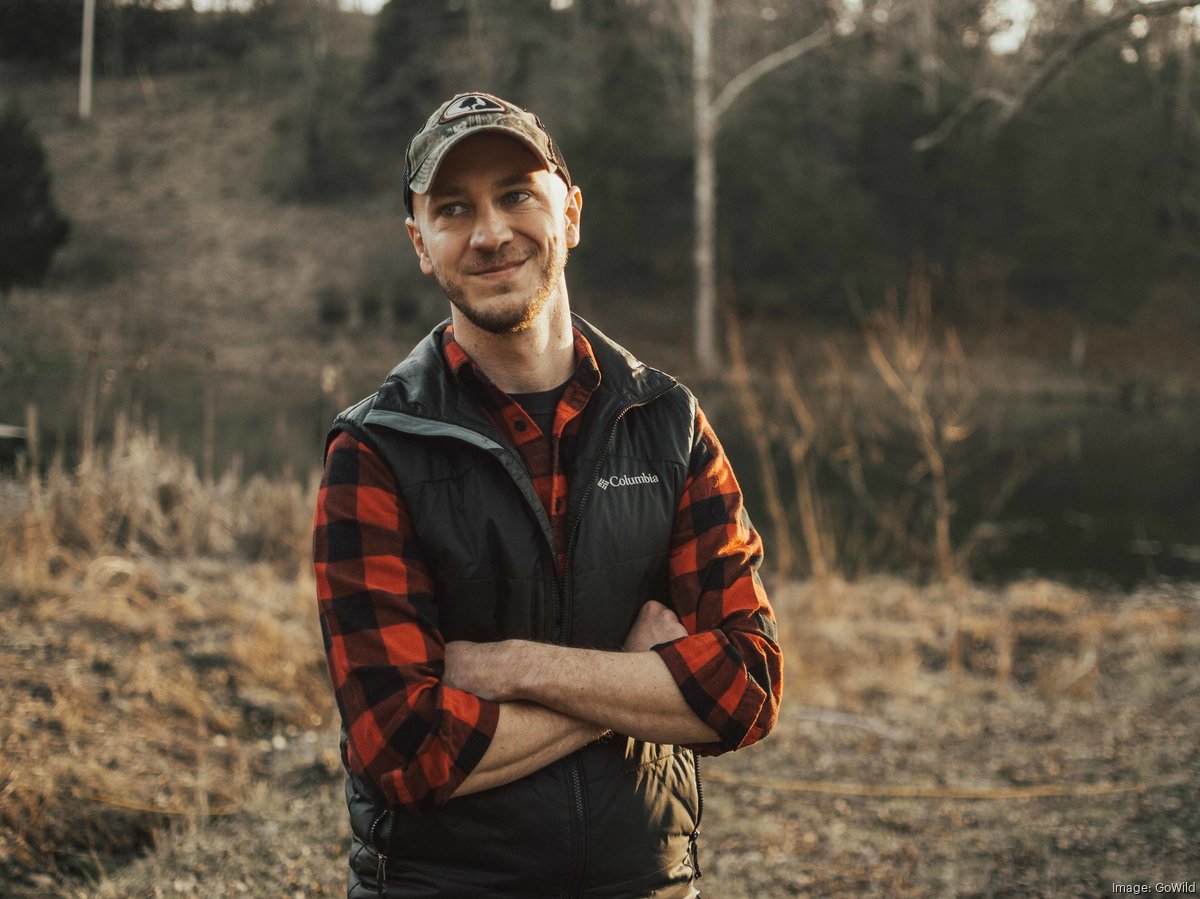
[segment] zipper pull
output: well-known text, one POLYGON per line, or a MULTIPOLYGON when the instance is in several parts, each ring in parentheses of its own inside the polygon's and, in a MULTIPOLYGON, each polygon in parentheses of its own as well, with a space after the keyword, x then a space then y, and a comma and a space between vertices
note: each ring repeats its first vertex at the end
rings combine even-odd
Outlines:
POLYGON ((377 852, 377 860, 376 875, 378 896, 385 897, 385 883, 387 856, 377 852))
POLYGON ((699 864, 698 855, 698 843, 699 831, 695 829, 690 836, 689 840, 690 844, 689 847, 692 865, 694 873, 694 879, 700 879, 703 875, 699 864))

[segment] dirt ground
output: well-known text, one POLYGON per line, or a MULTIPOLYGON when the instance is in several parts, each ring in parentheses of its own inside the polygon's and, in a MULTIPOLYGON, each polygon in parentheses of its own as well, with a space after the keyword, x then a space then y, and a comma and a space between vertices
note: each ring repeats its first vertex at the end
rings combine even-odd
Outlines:
MULTIPOLYGON (((1113 884, 1179 883, 1200 878, 1200 586, 1162 586, 1127 596, 1094 595, 1038 581, 991 592, 968 586, 922 588, 882 577, 853 584, 796 584, 774 589, 788 661, 785 701, 778 727, 761 745, 704 762, 705 800, 701 861, 705 899, 801 896, 1100 896, 1112 894, 1113 884)), ((347 828, 330 724, 256 744, 259 758, 230 814, 186 814, 157 817, 149 850, 132 861, 95 850, 89 873, 27 870, 4 886, 11 897, 240 896, 322 897, 343 895, 347 828)))

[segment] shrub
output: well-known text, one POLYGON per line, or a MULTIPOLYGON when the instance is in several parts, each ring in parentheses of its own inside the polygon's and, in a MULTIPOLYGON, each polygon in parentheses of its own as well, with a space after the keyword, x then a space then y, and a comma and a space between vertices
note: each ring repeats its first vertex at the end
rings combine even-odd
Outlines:
POLYGON ((340 289, 332 285, 327 285, 319 290, 316 297, 317 305, 317 319, 322 328, 335 329, 346 324, 350 314, 350 304, 340 289))
POLYGON ((5 250, 0 256, 0 293, 7 293, 13 286, 39 283, 45 275, 55 252, 67 239, 69 224, 56 207, 51 194, 51 178, 44 151, 23 110, 13 100, 0 115, 0 246, 5 250))
POLYGON ((360 321, 364 327, 375 328, 380 324, 383 305, 382 298, 376 292, 368 292, 359 297, 359 307, 360 321))

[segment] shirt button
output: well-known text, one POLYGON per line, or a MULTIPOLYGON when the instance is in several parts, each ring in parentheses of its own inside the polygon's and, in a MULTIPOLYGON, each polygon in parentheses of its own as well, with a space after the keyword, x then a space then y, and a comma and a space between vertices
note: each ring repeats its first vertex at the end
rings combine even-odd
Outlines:
POLYGON ((518 419, 514 422, 514 426, 517 431, 520 432, 524 431, 526 428, 526 421, 518 419))
POLYGON ((560 497, 555 500, 555 512, 561 511, 563 501, 560 497))

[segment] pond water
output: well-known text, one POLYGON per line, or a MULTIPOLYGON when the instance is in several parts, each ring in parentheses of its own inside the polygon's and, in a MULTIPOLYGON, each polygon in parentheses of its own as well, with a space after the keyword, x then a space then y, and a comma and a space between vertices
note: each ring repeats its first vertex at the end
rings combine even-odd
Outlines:
MULTIPOLYGON (((1200 579, 1200 407, 1164 407, 1131 411, 1112 404, 1070 404, 992 399, 978 403, 979 426, 968 447, 965 471, 954 489, 957 536, 980 520, 981 510, 1019 457, 1022 468, 1018 486, 998 515, 989 516, 990 546, 971 564, 974 576, 1004 582, 1018 577, 1048 576, 1080 583, 1131 585, 1156 577, 1200 579)), ((349 384, 325 391, 317 378, 300 381, 270 375, 242 380, 217 374, 208 379, 194 370, 139 372, 101 369, 98 374, 98 421, 101 441, 121 409, 157 426, 164 439, 199 461, 202 455, 205 403, 211 403, 216 423, 212 448, 218 474, 237 459, 245 474, 290 472, 304 476, 319 466, 325 430, 335 411, 374 388, 375 383, 349 384)), ((37 404, 44 455, 78 446, 78 423, 86 379, 65 371, 0 378, 0 424, 23 425, 27 402, 37 404)), ((715 402, 706 404, 744 486, 756 523, 770 535, 756 458, 732 411, 715 402)), ((818 483, 830 507, 853 505, 853 499, 840 481, 820 471, 818 483)))
MULTIPOLYGON (((1133 587, 1137 583, 1167 578, 1200 580, 1200 408, 1179 406, 1130 411, 1113 404, 994 399, 977 403, 979 425, 964 446, 963 457, 952 462, 953 540, 956 545, 983 520, 987 536, 969 565, 977 579, 1000 583, 1022 578, 1045 576, 1082 585, 1133 587), (988 508, 1010 477, 1015 486, 997 512, 988 508)), ((741 433, 724 438, 760 527, 768 522, 754 454, 741 433)), ((846 484, 824 464, 817 471, 817 486, 827 507, 847 517, 856 501, 846 484)), ((883 506, 902 511, 914 490, 900 477, 875 480, 872 491, 883 506)), ((904 456, 906 463, 915 458, 910 441, 907 455, 884 445, 880 455, 904 456)), ((886 564, 904 570, 895 560, 886 564)), ((869 559, 866 568, 879 567, 869 559)))
POLYGON ((1029 527, 1017 527, 991 565, 994 575, 1005 579, 1030 572, 1075 580, 1109 577, 1124 586, 1161 577, 1200 579, 1200 410, 1193 407, 1135 411, 1107 406, 1038 405, 1013 406, 992 428, 993 440, 1020 444, 1031 457, 1032 471, 1012 497, 1003 517, 1029 527))
MULTIPOLYGON (((122 413, 157 431, 163 441, 199 462, 203 454, 205 407, 211 402, 214 423, 213 444, 214 469, 218 475, 234 463, 246 474, 305 473, 320 466, 325 432, 335 413, 358 396, 344 389, 332 393, 324 391, 318 379, 294 380, 267 373, 253 378, 238 378, 219 373, 210 376, 193 369, 138 371, 100 367, 96 379, 98 438, 103 443, 111 434, 116 417, 122 413)), ((26 404, 33 403, 37 409, 43 456, 47 458, 61 447, 68 459, 77 455, 80 438, 80 412, 85 401, 87 379, 70 370, 0 378, 0 424, 24 425, 26 404)), ((378 385, 362 386, 362 395, 378 385)))

